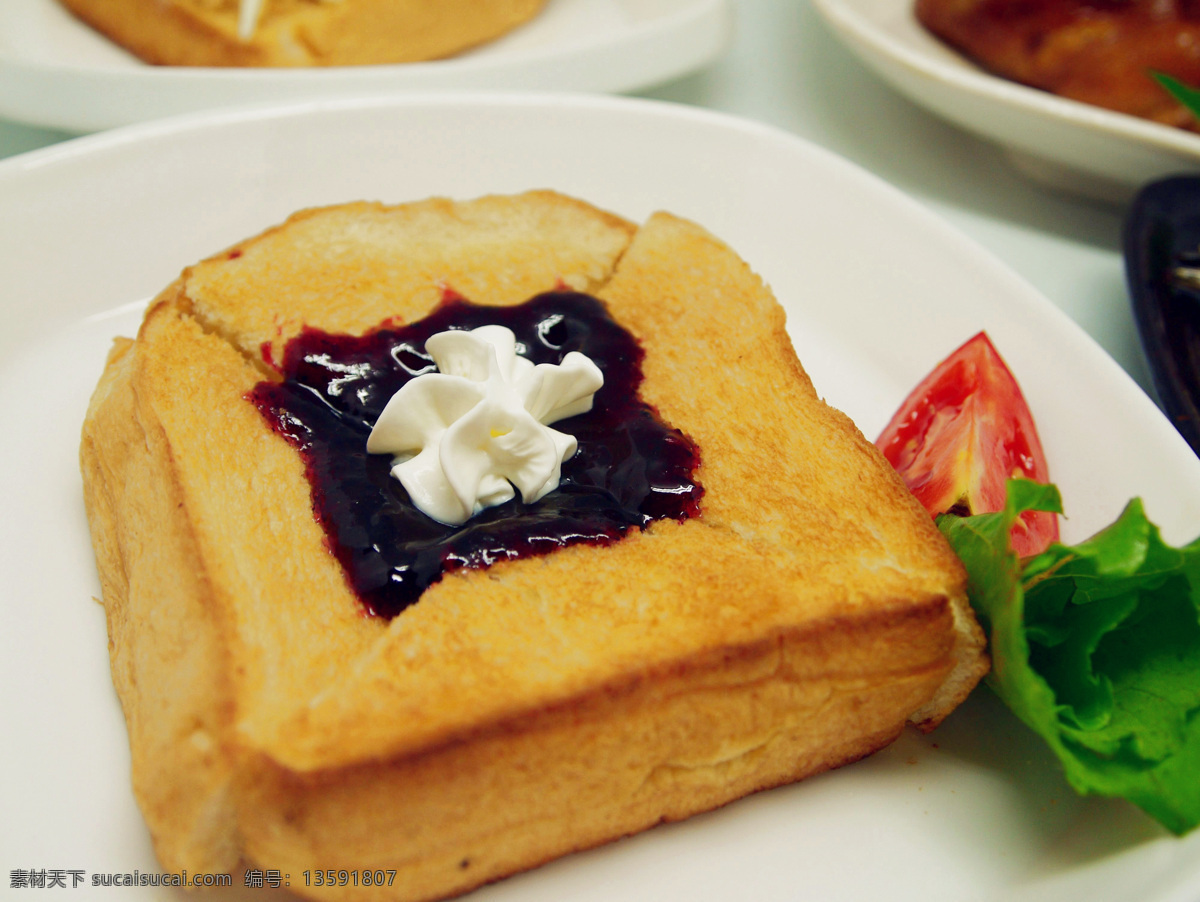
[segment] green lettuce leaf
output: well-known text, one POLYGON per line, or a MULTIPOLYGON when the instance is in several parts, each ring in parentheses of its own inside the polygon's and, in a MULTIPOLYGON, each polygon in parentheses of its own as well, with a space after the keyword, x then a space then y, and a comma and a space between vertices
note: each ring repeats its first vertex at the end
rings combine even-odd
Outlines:
POLYGON ((1069 783, 1080 793, 1125 797, 1176 834, 1183 834, 1200 824, 1200 539, 1179 549, 1165 543, 1135 498, 1113 525, 1075 547, 1058 544, 1022 562, 1009 548, 1009 529, 1023 510, 1062 510, 1056 487, 1012 479, 1005 511, 966 517, 944 514, 937 522, 968 570, 970 600, 988 636, 994 665, 987 682, 1014 713, 1048 743, 1062 763, 1069 783))
POLYGON ((1200 118, 1200 90, 1193 88, 1173 77, 1161 72, 1153 71, 1148 73, 1173 97, 1194 115, 1200 118))

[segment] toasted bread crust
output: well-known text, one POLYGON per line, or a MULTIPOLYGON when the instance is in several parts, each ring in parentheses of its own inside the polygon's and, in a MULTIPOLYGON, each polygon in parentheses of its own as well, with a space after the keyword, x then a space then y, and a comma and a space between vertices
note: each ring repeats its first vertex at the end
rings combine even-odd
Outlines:
POLYGON ((280 0, 267 0, 255 33, 245 40, 239 36, 237 1, 207 2, 200 0, 60 0, 74 15, 148 63, 163 65, 219 67, 285 67, 370 65, 440 59, 494 39, 536 16, 546 0, 280 0))
MULTIPOLYGON (((913 715, 932 725, 966 694, 987 668, 978 627, 963 606, 964 572, 933 524, 874 448, 845 417, 820 401, 791 348, 778 303, 733 251, 695 225, 661 213, 639 228, 572 199, 536 192, 460 203, 437 200, 391 208, 361 203, 311 212, 192 267, 151 306, 136 342, 118 345, 89 409, 81 451, 87 500, 109 617, 114 676, 129 722, 138 796, 165 868, 228 869, 239 855, 270 866, 398 869, 389 898, 434 899, 669 819, 677 819, 866 755, 890 741, 913 715), (310 492, 299 457, 243 397, 301 325, 358 333, 388 318, 420 319, 449 287, 482 304, 512 304, 562 284, 595 292, 645 348, 643 397, 702 448, 703 515, 685 522, 660 522, 609 547, 575 546, 550 555, 451 573, 390 624, 362 615, 311 514, 310 492)), ((378 898, 373 888, 357 887, 346 897, 378 898)))

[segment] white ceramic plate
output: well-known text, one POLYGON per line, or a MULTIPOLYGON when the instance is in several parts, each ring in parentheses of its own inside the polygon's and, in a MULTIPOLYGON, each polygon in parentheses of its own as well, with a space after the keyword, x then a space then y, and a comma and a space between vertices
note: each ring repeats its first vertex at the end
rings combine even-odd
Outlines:
POLYGON ((990 75, 938 41, 917 22, 912 12, 913 0, 812 0, 813 4, 838 37, 873 70, 911 100, 950 121, 1001 146, 1021 171, 1053 188, 1119 204, 1127 200, 1138 186, 1170 173, 1200 171, 1200 136, 1062 98, 990 75))
MULTIPOLYGON (((0 162, 0 267, 6 328, 0 335, 0 418, 7 436, 0 448, 0 536, 5 624, 0 633, 0 769, 7 817, 0 819, 0 870, 73 869, 92 874, 157 872, 144 827, 130 795, 125 730, 108 676, 105 629, 82 504, 76 454, 80 421, 112 335, 135 330, 141 302, 167 284, 183 266, 309 206, 362 198, 395 202, 442 194, 459 197, 551 186, 638 220, 660 207, 694 219, 731 243, 774 288, 789 314, 790 333, 819 390, 873 437, 916 380, 959 342, 986 327, 1026 390, 1070 514, 1064 538, 1074 542, 1109 522, 1135 493, 1176 542, 1200 532, 1200 463, 1145 395, 1090 339, 1032 289, 959 234, 880 181, 783 132, 695 109, 617 98, 461 95, 362 100, 191 116, 97 135, 0 162)), ((1194 900, 1200 892, 1200 834, 1176 841, 1124 802, 1075 798, 1038 742, 982 690, 930 738, 907 733, 894 746, 858 764, 518 876, 478 892, 480 900, 858 900, 874 898, 948 902, 1089 898, 1092 902, 1194 900)))
POLYGON ((451 89, 625 92, 649 86, 704 66, 724 51, 730 35, 732 15, 729 0, 550 0, 538 17, 497 41, 451 59, 401 65, 292 70, 157 67, 146 65, 72 17, 54 0, 3 0, 0 4, 0 115, 35 125, 79 132, 94 131, 179 113, 252 102, 286 102, 353 95, 451 89))

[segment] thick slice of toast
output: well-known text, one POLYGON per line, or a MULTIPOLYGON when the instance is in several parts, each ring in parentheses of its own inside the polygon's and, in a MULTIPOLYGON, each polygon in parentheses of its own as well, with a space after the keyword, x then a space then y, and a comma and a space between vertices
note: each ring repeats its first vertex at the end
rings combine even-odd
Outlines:
POLYGON ((135 790, 165 870, 226 871, 241 859, 294 874, 326 867, 396 871, 393 886, 309 889, 327 897, 430 899, 452 894, 559 856, 855 760, 891 742, 910 719, 932 727, 965 697, 986 668, 982 635, 964 603, 964 572, 930 519, 869 441, 816 395, 786 336, 783 309, 735 252, 694 224, 660 213, 640 227, 559 194, 538 192, 457 203, 437 199, 393 208, 362 203, 311 211, 186 270, 152 305, 136 340, 117 342, 85 421, 80 460, 109 624, 113 674, 129 726, 135 790), (584 545, 446 576, 391 622, 364 616, 315 520, 304 463, 246 398, 302 326, 359 334, 388 319, 419 320, 450 289, 479 304, 510 305, 562 285, 596 294, 645 350, 642 397, 699 446, 702 513, 683 522, 659 521, 609 546, 584 545))
POLYGON ((442 58, 495 39, 537 15, 546 0, 264 0, 256 28, 249 35, 239 32, 239 0, 60 0, 74 15, 145 61, 159 65, 261 67, 342 66, 399 63, 442 58))

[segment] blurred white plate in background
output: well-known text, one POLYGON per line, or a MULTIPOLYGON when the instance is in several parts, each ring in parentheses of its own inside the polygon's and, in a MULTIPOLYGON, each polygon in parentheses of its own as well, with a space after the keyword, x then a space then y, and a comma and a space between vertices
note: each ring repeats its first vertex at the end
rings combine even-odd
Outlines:
POLYGON ((185 112, 251 102, 283 102, 354 95, 453 89, 624 92, 651 86, 701 67, 721 55, 730 39, 733 13, 729 0, 550 0, 539 16, 499 40, 450 59, 400 65, 302 69, 240 69, 165 67, 146 65, 73 17, 54 0, 3 0, 0 4, 0 115, 30 124, 79 132, 94 131, 185 112))
POLYGON ((838 37, 870 68, 912 101, 963 128, 1000 145, 1015 166, 1030 177, 1053 188, 1113 203, 1125 203, 1142 184, 1172 173, 1200 171, 1200 135, 1052 95, 989 74, 943 44, 923 28, 913 15, 913 0, 812 0, 813 5, 838 37))

